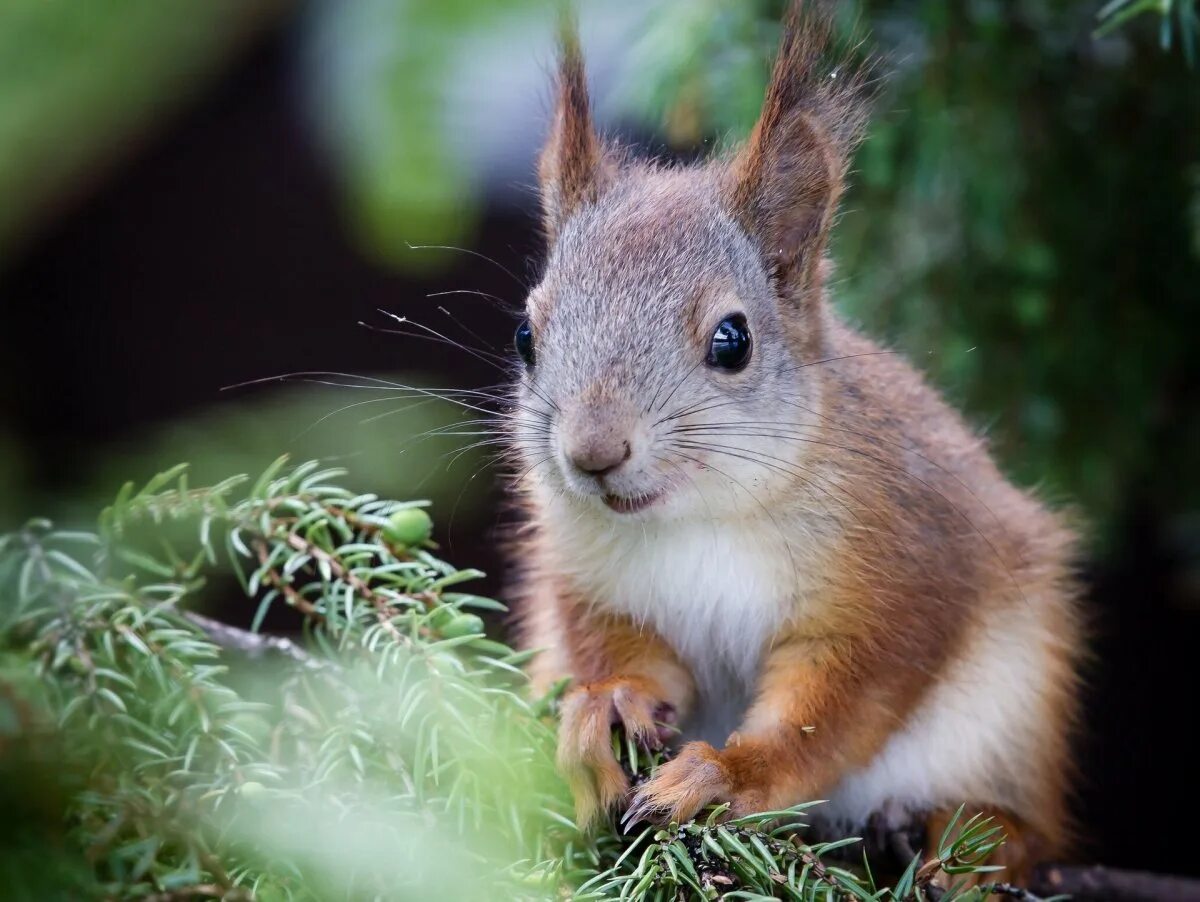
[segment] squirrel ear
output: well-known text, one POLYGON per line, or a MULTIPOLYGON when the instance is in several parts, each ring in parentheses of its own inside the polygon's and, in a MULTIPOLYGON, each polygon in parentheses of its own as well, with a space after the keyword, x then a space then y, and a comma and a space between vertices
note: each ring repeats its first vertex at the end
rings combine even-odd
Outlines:
POLYGON ((564 14, 560 22, 559 41, 559 60, 554 117, 548 138, 540 156, 538 169, 545 231, 552 244, 563 223, 583 205, 596 201, 615 173, 616 167, 593 128, 583 60, 576 29, 570 17, 564 14))
POLYGON ((731 210, 760 246, 766 264, 782 286, 803 289, 819 284, 825 242, 843 187, 849 160, 866 124, 868 102, 867 71, 850 65, 826 65, 831 28, 827 12, 819 8, 801 16, 799 0, 793 0, 785 17, 782 40, 759 119, 745 147, 733 159, 726 173, 725 194, 731 210))

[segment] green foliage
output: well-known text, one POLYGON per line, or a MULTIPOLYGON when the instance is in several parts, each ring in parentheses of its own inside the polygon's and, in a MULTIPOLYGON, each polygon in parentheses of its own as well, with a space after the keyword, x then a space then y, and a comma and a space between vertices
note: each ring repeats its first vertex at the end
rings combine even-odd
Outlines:
MULTIPOLYGON (((92 532, 62 531, 41 520, 0 539, 0 797, 7 815, 0 829, 0 872, 9 898, 188 898, 257 899, 551 897, 646 899, 682 898, 924 899, 933 876, 987 871, 982 861, 1002 839, 988 821, 975 817, 943 836, 935 858, 916 858, 892 886, 880 888, 869 870, 829 858, 858 841, 806 844, 802 838, 804 806, 727 821, 718 808, 699 820, 627 838, 612 828, 584 837, 570 820, 571 799, 553 767, 555 695, 530 702, 520 666, 528 657, 484 636, 482 617, 503 610, 497 602, 461 591, 478 572, 455 569, 433 556, 423 507, 353 494, 336 483, 345 474, 310 463, 288 470, 282 458, 253 483, 243 477, 193 489, 182 466, 163 472, 139 490, 127 484, 92 532), (232 628, 186 611, 210 575, 232 567, 254 607, 255 631, 273 605, 288 607, 304 626, 301 644, 232 628)), ((634 779, 645 779, 661 760, 615 738, 616 748, 634 779)), ((980 899, 976 888, 942 898, 980 899)))
POLYGON ((442 265, 437 255, 411 253, 409 244, 432 245, 459 242, 470 230, 479 215, 479 186, 471 177, 459 136, 446 116, 454 93, 481 87, 461 85, 456 67, 468 51, 471 39, 519 20, 519 13, 540 7, 529 0, 440 0, 436 3, 413 0, 361 0, 355 3, 325 3, 317 31, 323 47, 319 110, 336 155, 348 203, 351 222, 363 247, 382 262, 409 269, 442 265))
POLYGON ((18 740, 56 743, 56 767, 78 785, 69 795, 70 841, 95 864, 95 891, 125 896, 207 886, 213 895, 271 898, 323 898, 400 892, 404 896, 492 877, 484 864, 539 857, 568 825, 569 802, 552 770, 553 728, 518 695, 520 655, 484 637, 474 610, 497 610, 497 603, 458 590, 478 573, 454 570, 418 545, 396 545, 384 536, 396 515, 414 507, 351 493, 328 482, 341 473, 306 464, 282 476, 282 461, 253 484, 236 478, 205 489, 190 489, 181 470, 168 471, 137 492, 128 484, 91 534, 61 532, 37 521, 0 543, 4 652, 17 673, 36 675, 38 704, 26 678, 11 685, 20 711, 18 740), (308 651, 284 669, 239 668, 179 606, 202 588, 205 573, 222 559, 238 573, 247 592, 257 600, 256 624, 273 604, 288 604, 305 618, 308 651))
POLYGON ((146 128, 146 124, 213 72, 251 35, 273 20, 286 5, 280 0, 164 0, 157 2, 72 3, 61 0, 5 0, 0 3, 0 197, 0 266, 29 224, 74 187, 98 161, 104 161, 146 128))
POLYGON ((827 860, 827 856, 860 843, 857 837, 809 845, 798 838, 806 824, 800 817, 811 804, 724 821, 727 806, 714 807, 705 818, 659 830, 647 828, 624 851, 620 864, 637 862, 633 866, 609 868, 581 886, 576 897, 581 900, 617 898, 669 898, 783 899, 925 900, 933 877, 941 872, 951 876, 950 885, 939 898, 966 902, 987 897, 987 888, 967 888, 955 875, 984 873, 995 869, 983 863, 1003 840, 998 828, 979 815, 962 822, 960 810, 941 839, 938 855, 925 862, 917 855, 892 886, 879 888, 868 865, 853 870, 827 860))
POLYGON ((1188 63, 1195 64, 1197 34, 1200 30, 1200 18, 1197 14, 1196 0, 1111 0, 1096 14, 1100 24, 1097 30, 1098 35, 1108 34, 1123 26, 1130 21, 1144 14, 1158 13, 1160 42, 1164 49, 1170 49, 1177 35, 1188 63))
POLYGON ((343 482, 345 488, 369 487, 389 497, 425 496, 455 512, 457 522, 477 511, 488 482, 478 477, 482 462, 478 449, 463 450, 461 436, 462 407, 457 395, 444 399, 429 394, 418 377, 408 374, 382 373, 342 380, 315 375, 323 384, 312 385, 307 378, 252 394, 240 391, 223 393, 218 403, 92 447, 71 473, 70 483, 59 482, 52 492, 40 491, 31 473, 37 468, 29 450, 0 436, 0 531, 14 528, 35 512, 62 522, 86 522, 111 499, 114 486, 120 486, 129 472, 156 472, 190 455, 189 475, 196 481, 217 481, 230 472, 255 472, 286 451, 293 459, 353 460, 353 475, 343 482))

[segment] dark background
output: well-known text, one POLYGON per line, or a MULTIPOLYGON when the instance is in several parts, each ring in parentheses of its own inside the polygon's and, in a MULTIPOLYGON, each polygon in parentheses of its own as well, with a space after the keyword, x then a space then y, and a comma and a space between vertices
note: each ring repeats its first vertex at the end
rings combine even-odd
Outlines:
MULTIPOLYGON (((0 526, 44 510, 71 519, 117 490, 114 473, 145 479, 178 432, 186 459, 188 420, 281 397, 279 385, 220 391, 234 383, 315 368, 356 374, 423 373, 429 385, 472 387, 494 384, 503 377, 482 361, 441 345, 370 331, 359 320, 389 326, 376 310, 429 312, 428 292, 467 288, 493 293, 519 307, 523 289, 495 266, 477 257, 456 253, 442 269, 398 269, 371 258, 347 226, 343 187, 296 88, 297 21, 288 17, 260 31, 221 73, 93 179, 81 184, 35 224, 0 272, 4 314, 0 337, 0 426, 8 453, 0 526)), ((1189 816, 1196 799, 1194 647, 1200 635, 1200 577, 1195 508, 1164 506, 1159 485, 1177 483, 1184 499, 1195 477, 1177 439, 1152 451, 1167 471, 1131 479, 1106 506, 1083 568, 1095 639, 1081 734, 1079 820, 1087 859, 1180 873, 1200 873, 1189 816)), ((487 591, 499 592, 503 565, 494 542, 504 495, 489 470, 474 480, 466 503, 461 488, 484 459, 471 458, 445 474, 445 457, 394 458, 400 481, 379 486, 380 464, 355 473, 361 443, 401 443, 408 421, 398 419, 382 437, 360 431, 352 411, 320 426, 360 482, 384 493, 408 494, 429 486, 447 558, 488 571, 487 591)), ((467 244, 527 279, 535 272, 539 245, 530 193, 509 191, 477 208, 467 244)), ((448 304, 490 348, 506 351, 514 322, 511 312, 465 296, 448 304)), ((258 467, 284 449, 305 454, 293 421, 280 433, 265 419, 244 457, 258 467)), ((1169 421, 1191 417, 1199 384, 1193 362, 1171 368, 1169 421)), ((248 622, 249 608, 218 590, 213 599, 220 616, 248 622)), ((1151 43, 1135 52, 1162 57, 1126 80, 1155 79, 1155 68, 1179 65, 1151 43)), ((1113 361, 1162 351, 1125 342, 1102 349, 1113 361)), ((344 391, 320 398, 309 421, 359 397, 344 391)), ((1113 219, 1108 226, 1118 235, 1147 225, 1113 219)), ((1022 448, 1000 421, 1000 441, 1022 448)), ((1069 487, 1051 486, 1056 497, 1073 500, 1069 487)), ((841 277, 854 281, 853 266, 843 266, 841 277)), ((1196 282, 1178 289, 1195 298, 1196 282)), ((1151 269, 1178 264, 1150 260, 1151 269)), ((372 449, 389 460, 388 445, 372 449)))

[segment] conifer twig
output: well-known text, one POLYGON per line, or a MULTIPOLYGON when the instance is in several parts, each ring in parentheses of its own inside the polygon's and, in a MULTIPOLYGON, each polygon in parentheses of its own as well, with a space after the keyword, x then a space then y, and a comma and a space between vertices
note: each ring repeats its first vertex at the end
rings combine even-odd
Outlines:
POLYGON ((215 643, 222 648, 235 651, 251 659, 257 659, 269 654, 280 655, 306 667, 320 667, 320 663, 300 646, 288 638, 263 634, 241 629, 195 612, 185 612, 185 618, 201 629, 215 643))

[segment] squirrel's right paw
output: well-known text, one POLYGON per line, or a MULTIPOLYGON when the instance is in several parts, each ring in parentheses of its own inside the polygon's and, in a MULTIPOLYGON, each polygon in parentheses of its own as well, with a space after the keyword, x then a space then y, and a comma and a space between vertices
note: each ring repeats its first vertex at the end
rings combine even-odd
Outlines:
POLYGON ((674 709, 659 700, 659 688, 650 681, 639 677, 624 677, 579 685, 568 691, 562 702, 558 744, 558 766, 570 784, 575 797, 577 821, 581 830, 589 827, 595 819, 625 796, 629 789, 628 777, 614 755, 612 748, 612 728, 620 724, 627 734, 645 747, 658 749, 666 738, 660 726, 661 721, 668 723, 674 718, 674 709))

